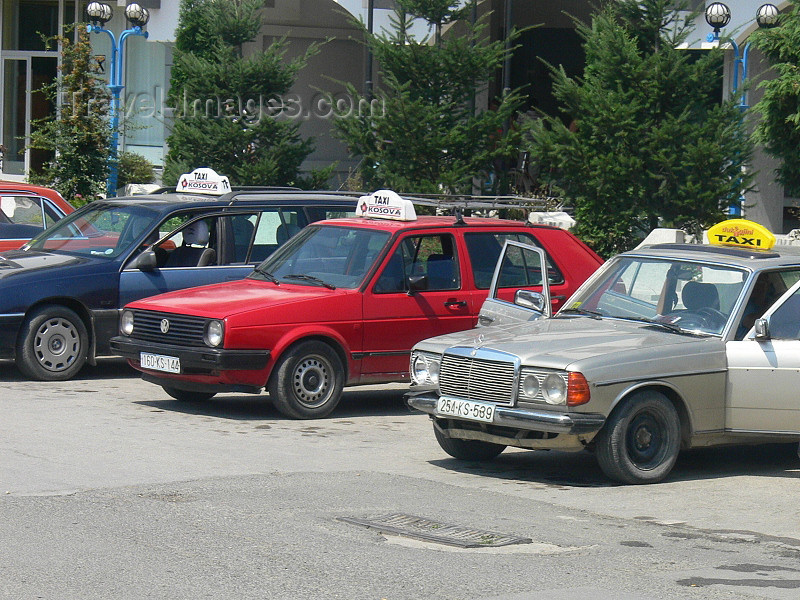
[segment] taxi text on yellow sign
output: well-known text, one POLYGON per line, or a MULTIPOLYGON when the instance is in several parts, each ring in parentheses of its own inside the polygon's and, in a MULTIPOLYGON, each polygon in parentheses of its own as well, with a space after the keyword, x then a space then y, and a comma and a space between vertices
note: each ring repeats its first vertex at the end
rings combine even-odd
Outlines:
POLYGON ((775 236, 765 227, 757 223, 744 219, 730 219, 717 224, 710 228, 707 233, 709 244, 744 248, 765 250, 773 247, 776 241, 775 236))

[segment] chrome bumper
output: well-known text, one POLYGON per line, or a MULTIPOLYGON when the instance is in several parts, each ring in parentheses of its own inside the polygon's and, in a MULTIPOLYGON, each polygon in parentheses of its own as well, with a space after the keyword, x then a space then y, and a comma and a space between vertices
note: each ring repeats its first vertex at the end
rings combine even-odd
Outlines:
MULTIPOLYGON (((561 413, 532 410, 528 408, 521 408, 496 406, 493 421, 490 425, 506 427, 515 429, 574 435, 593 433, 601 429, 606 419, 604 415, 592 413, 561 413)), ((428 392, 410 392, 405 395, 406 402, 411 407, 418 410, 443 419, 459 420, 449 416, 436 414, 436 407, 439 397, 434 393, 428 392)))

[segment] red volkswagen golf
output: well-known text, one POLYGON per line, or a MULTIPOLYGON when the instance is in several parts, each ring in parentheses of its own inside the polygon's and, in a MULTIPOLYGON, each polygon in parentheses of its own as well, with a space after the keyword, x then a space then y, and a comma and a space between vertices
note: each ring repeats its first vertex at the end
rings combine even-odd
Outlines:
MULTIPOLYGON (((141 371, 145 380, 162 386, 169 395, 182 400, 207 400, 219 392, 259 393, 266 388, 274 405, 286 416, 298 418, 323 418, 337 406, 344 385, 408 381, 410 347, 424 338, 474 327, 493 278, 495 264, 506 239, 542 247, 554 310, 602 263, 602 259, 566 230, 509 220, 415 215, 411 204, 391 192, 378 192, 359 201, 359 217, 323 221, 306 227, 260 265, 246 279, 155 296, 126 305, 121 318, 121 335, 112 339, 112 349, 141 371)), ((512 299, 519 288, 541 289, 541 266, 520 264, 514 278, 499 283, 498 297, 512 299)))

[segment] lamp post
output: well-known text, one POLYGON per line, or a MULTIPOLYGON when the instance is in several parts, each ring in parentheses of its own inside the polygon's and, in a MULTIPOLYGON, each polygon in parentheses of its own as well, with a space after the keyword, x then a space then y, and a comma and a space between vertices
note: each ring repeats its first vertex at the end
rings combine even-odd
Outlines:
POLYGON ((149 20, 149 11, 137 3, 128 4, 125 9, 125 15, 130 26, 121 33, 118 40, 112 32, 103 27, 112 17, 112 9, 108 4, 97 2, 90 2, 86 9, 90 24, 86 27, 89 33, 104 33, 108 35, 111 43, 111 56, 108 87, 112 94, 112 102, 110 111, 112 136, 109 175, 107 182, 107 197, 116 197, 118 174, 117 158, 118 150, 120 99, 121 93, 124 88, 123 77, 124 42, 130 35, 148 37, 148 33, 143 29, 149 20))
MULTIPOLYGON (((731 37, 730 43, 734 51, 734 66, 732 86, 732 91, 735 96, 741 86, 741 95, 738 107, 743 114, 749 107, 747 103, 747 91, 744 85, 748 75, 748 65, 749 53, 751 45, 749 41, 745 44, 741 54, 739 46, 731 37)), ((721 2, 713 2, 706 7, 705 14, 705 21, 713 28, 713 33, 709 33, 706 39, 710 42, 718 42, 720 38, 720 30, 728 25, 731 19, 731 12, 728 6, 721 2)), ((776 6, 769 3, 764 3, 756 10, 756 21, 759 28, 768 28, 776 26, 779 12, 776 6)), ((729 215, 736 217, 742 216, 745 199, 743 192, 737 201, 729 206, 729 215)))
MULTIPOLYGON (((746 43, 740 56, 740 46, 731 37, 729 41, 734 51, 734 68, 732 90, 735 95, 741 86, 742 90, 739 106, 743 112, 749 108, 747 101, 747 94, 744 84, 747 78, 750 42, 746 43)), ((706 39, 710 42, 719 41, 721 29, 728 25, 731 19, 731 12, 727 5, 721 2, 713 2, 707 6, 705 13, 705 20, 713 29, 713 33, 709 33, 706 39)), ((764 3, 756 10, 756 21, 759 28, 765 28, 776 27, 779 13, 776 6, 769 3, 764 3)))

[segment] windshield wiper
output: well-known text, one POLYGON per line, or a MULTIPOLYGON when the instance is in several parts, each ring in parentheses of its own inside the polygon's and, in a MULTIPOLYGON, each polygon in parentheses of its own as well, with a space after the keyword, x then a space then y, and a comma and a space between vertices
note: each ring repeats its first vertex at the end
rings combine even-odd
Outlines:
POLYGON ((280 281, 269 272, 264 269, 258 264, 253 270, 258 273, 264 277, 267 281, 277 284, 275 285, 280 285, 280 281))
MULTIPOLYGON (((658 321, 646 318, 636 317, 626 317, 620 317, 620 318, 663 328, 675 333, 695 335, 701 333, 701 332, 686 330, 675 324, 661 321, 658 321)), ((705 335, 709 334, 703 333, 705 335)))
POLYGON ((318 284, 332 290, 336 289, 336 286, 325 281, 319 278, 313 276, 300 274, 290 274, 283 277, 286 279, 291 279, 305 281, 318 284))
POLYGON ((573 313, 588 316, 595 319, 599 319, 604 315, 600 312, 586 309, 578 308, 565 308, 560 311, 561 314, 568 313, 573 313))

